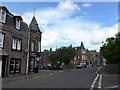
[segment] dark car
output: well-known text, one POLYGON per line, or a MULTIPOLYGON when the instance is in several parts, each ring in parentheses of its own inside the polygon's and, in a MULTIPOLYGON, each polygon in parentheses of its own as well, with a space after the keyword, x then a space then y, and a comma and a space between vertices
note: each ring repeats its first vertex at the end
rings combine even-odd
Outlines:
POLYGON ((85 63, 83 63, 83 67, 86 68, 87 66, 87 64, 85 63))
POLYGON ((41 65, 40 64, 39 69, 45 69, 47 67, 45 65, 41 65))
POLYGON ((51 65, 50 69, 53 70, 62 70, 63 68, 63 66, 61 65, 51 65))

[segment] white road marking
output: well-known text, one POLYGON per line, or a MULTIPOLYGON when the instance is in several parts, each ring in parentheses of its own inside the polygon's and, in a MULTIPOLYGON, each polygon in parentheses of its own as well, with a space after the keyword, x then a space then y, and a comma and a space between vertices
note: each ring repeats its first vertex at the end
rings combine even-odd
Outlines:
POLYGON ((94 73, 98 74, 98 70, 99 71, 101 67, 99 67, 97 71, 94 73))
POLYGON ((97 75, 93 82, 91 86, 91 88, 94 88, 96 82, 99 76, 99 74, 97 74, 97 75))
POLYGON ((100 74, 99 83, 98 84, 98 88, 101 88, 101 84, 102 78, 102 74, 100 74))
POLYGON ((64 71, 60 71, 58 72, 62 72, 64 71))
POLYGON ((49 73, 49 75, 53 75, 53 73, 49 73))

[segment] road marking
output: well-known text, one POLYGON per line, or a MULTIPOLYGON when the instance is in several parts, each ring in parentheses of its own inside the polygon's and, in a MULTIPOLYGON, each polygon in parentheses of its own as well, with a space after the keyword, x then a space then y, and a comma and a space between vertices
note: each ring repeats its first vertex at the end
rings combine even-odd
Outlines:
POLYGON ((94 73, 98 74, 98 70, 99 71, 101 67, 99 67, 97 71, 94 73))
POLYGON ((102 74, 100 74, 99 83, 98 84, 98 88, 101 88, 101 84, 102 78, 102 74))
POLYGON ((49 73, 49 75, 53 75, 53 73, 49 73))
POLYGON ((62 72, 64 71, 60 71, 58 72, 62 72))
POLYGON ((38 78, 46 76, 48 76, 48 74, 45 74, 43 75, 32 77, 29 78, 38 78))
POLYGON ((97 74, 97 75, 93 82, 91 86, 91 88, 94 88, 96 82, 99 76, 99 74, 97 74))
POLYGON ((104 87, 107 88, 120 88, 120 85, 113 85, 115 86, 104 87))

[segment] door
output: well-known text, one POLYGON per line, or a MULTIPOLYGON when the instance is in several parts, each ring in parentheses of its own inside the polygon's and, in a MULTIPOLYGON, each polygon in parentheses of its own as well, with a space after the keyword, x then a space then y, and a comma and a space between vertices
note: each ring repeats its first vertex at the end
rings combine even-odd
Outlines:
POLYGON ((6 72, 6 56, 2 56, 2 77, 5 77, 6 75, 5 70, 6 72))
POLYGON ((0 78, 2 75, 2 60, 0 60, 0 78))

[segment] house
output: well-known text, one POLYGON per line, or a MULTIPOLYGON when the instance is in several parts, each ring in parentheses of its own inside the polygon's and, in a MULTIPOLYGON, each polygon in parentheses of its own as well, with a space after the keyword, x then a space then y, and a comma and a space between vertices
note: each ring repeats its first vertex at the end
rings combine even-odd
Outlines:
POLYGON ((0 6, 0 70, 2 71, 0 75, 3 77, 17 75, 26 74, 26 72, 33 72, 34 67, 36 67, 40 60, 41 46, 41 35, 42 33, 39 28, 36 20, 35 15, 33 18, 29 27, 28 26, 23 20, 21 16, 15 16, 9 12, 9 10, 4 6, 0 6))
POLYGON ((0 50, 1 48, 0 53, 0 58, 1 56, 0 60, 2 60, 2 66, 0 66, 1 68, 2 73, 1 74, 2 77, 11 76, 9 75, 25 74, 26 70, 26 66, 27 54, 25 51, 27 48, 28 47, 26 42, 28 41, 28 27, 27 25, 23 20, 21 16, 15 16, 9 12, 9 10, 4 6, 0 6, 0 50))
POLYGON ((56 52, 51 50, 53 49, 51 47, 50 50, 44 50, 42 53, 42 58, 41 62, 42 60, 41 64, 43 65, 47 65, 51 64, 49 60, 49 56, 53 53, 54 53, 56 52))
POLYGON ((87 49, 85 49, 83 42, 81 42, 81 46, 75 47, 76 53, 76 57, 75 55, 74 60, 71 61, 71 64, 77 64, 82 62, 83 63, 87 61, 88 59, 88 54, 87 49))
POLYGON ((40 64, 41 58, 41 36, 42 32, 40 30, 37 22, 35 16, 33 16, 32 20, 29 27, 30 33, 30 54, 29 67, 29 71, 32 72, 33 72, 34 68, 35 67, 40 64))

